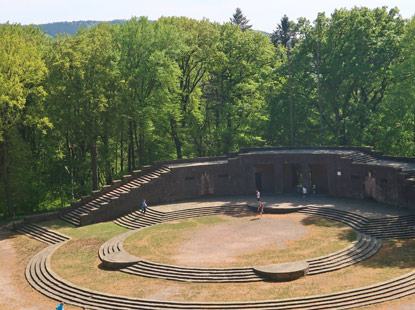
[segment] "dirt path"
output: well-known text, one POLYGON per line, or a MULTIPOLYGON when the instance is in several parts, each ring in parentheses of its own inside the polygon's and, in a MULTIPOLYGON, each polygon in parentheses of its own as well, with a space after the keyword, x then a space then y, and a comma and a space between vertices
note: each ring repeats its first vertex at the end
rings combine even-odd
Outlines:
MULTIPOLYGON (((31 256, 25 257, 32 250, 34 245, 37 248, 43 246, 37 242, 24 236, 10 234, 10 231, 0 227, 0 310, 38 310, 55 309, 58 303, 50 299, 45 297, 30 287, 24 276, 24 271, 27 263, 31 256), (17 245, 27 244, 28 248, 24 251, 17 249, 17 245)), ((80 308, 67 305, 64 310, 74 310, 80 308)))
POLYGON ((198 230, 195 234, 178 249, 179 254, 174 257, 176 261, 188 266, 203 266, 207 264, 219 264, 223 262, 227 263, 236 261, 238 255, 247 253, 263 249, 272 245, 277 249, 284 249, 286 241, 299 240, 303 235, 307 233, 307 229, 299 222, 307 216, 299 215, 288 217, 269 216, 259 217, 253 218, 249 217, 228 223, 221 224, 198 230))

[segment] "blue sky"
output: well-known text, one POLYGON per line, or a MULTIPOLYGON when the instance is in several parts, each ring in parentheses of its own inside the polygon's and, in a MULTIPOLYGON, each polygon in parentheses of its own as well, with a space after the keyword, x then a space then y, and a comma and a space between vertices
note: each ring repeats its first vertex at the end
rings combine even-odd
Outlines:
POLYGON ((337 8, 351 8, 355 6, 365 6, 372 8, 381 6, 398 7, 403 17, 409 18, 415 15, 415 0, 378 1, 374 0, 316 0, 300 1, 290 0, 286 1, 244 0, 176 0, 172 1, 164 0, 119 0, 115 1, 105 0, 0 0, 0 23, 8 22, 12 23, 31 24, 47 23, 61 21, 96 20, 128 19, 133 16, 147 16, 151 21, 163 16, 184 16, 197 19, 205 18, 222 23, 228 21, 237 7, 241 8, 243 13, 250 21, 254 29, 271 32, 275 29, 282 16, 286 14, 291 19, 295 20, 299 17, 305 17, 313 21, 319 12, 326 12, 327 17, 337 8))

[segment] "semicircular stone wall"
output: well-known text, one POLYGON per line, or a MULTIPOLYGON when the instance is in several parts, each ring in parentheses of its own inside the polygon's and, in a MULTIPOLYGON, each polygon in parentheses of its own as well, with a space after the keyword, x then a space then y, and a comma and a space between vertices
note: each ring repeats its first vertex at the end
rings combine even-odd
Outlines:
POLYGON ((378 201, 415 209, 415 158, 402 158, 385 156, 368 148, 315 147, 287 148, 269 147, 271 148, 249 148, 225 157, 200 158, 176 160, 159 162, 152 166, 147 166, 141 171, 136 171, 131 175, 126 176, 101 190, 93 192, 90 197, 84 197, 81 202, 74 203, 61 214, 61 218, 78 226, 116 219, 137 209, 143 199, 147 200, 149 205, 208 196, 244 195, 251 194, 258 188, 265 194, 277 194, 295 192, 298 186, 305 186, 310 194, 316 188, 317 193, 324 193, 335 197, 358 198, 372 198, 378 201))

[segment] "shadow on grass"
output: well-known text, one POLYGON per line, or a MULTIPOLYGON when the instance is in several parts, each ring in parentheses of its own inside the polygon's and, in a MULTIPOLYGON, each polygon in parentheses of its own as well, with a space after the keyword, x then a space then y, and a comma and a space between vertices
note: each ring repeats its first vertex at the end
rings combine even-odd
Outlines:
POLYGON ((9 229, 10 228, 1 227, 0 225, 0 241, 3 240, 11 239, 15 239, 21 235, 23 234, 21 234, 9 229))
POLYGON ((76 226, 72 224, 65 221, 59 219, 55 219, 55 220, 46 221, 38 224, 39 225, 46 228, 53 230, 56 230, 62 228, 77 228, 76 226))
POLYGON ((351 242, 352 242, 356 240, 356 233, 354 230, 343 224, 335 221, 325 219, 325 218, 313 216, 307 216, 307 217, 301 220, 301 223, 306 226, 310 226, 310 225, 329 228, 335 228, 342 229, 338 234, 338 235, 341 240, 345 240, 351 242), (348 229, 342 230, 345 228, 350 228, 348 229))
POLYGON ((233 214, 227 214, 225 213, 220 215, 230 216, 231 217, 238 218, 242 218, 251 217, 256 215, 259 213, 253 212, 243 212, 245 213, 233 214))
POLYGON ((377 254, 371 258, 362 262, 362 266, 375 269, 382 268, 397 268, 402 269, 415 268, 415 240, 385 240, 383 243, 381 248, 377 254))
MULTIPOLYGON (((360 262, 361 266, 374 269, 393 268, 406 269, 415 268, 415 240, 411 239, 399 240, 393 239, 395 240, 384 240, 381 248, 374 256, 364 261, 360 262)), ((340 228, 348 227, 341 223, 314 216, 308 216, 302 220, 302 224, 306 226, 309 225, 315 225, 330 228, 340 228)), ((340 231, 339 238, 343 240, 352 241, 356 240, 356 231, 349 229, 340 231)))
POLYGON ((250 219, 250 221, 254 221, 262 219, 258 217, 250 219))

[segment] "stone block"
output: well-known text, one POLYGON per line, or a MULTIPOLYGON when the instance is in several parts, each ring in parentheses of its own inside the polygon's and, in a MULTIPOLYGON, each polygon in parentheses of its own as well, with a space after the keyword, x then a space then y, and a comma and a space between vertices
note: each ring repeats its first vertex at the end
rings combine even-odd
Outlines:
POLYGON ((275 264, 262 266, 258 266, 254 267, 255 272, 264 276, 274 281, 290 281, 295 280, 301 277, 303 277, 308 273, 309 267, 308 262, 304 261, 300 261, 296 262, 292 262, 280 264, 275 264))

